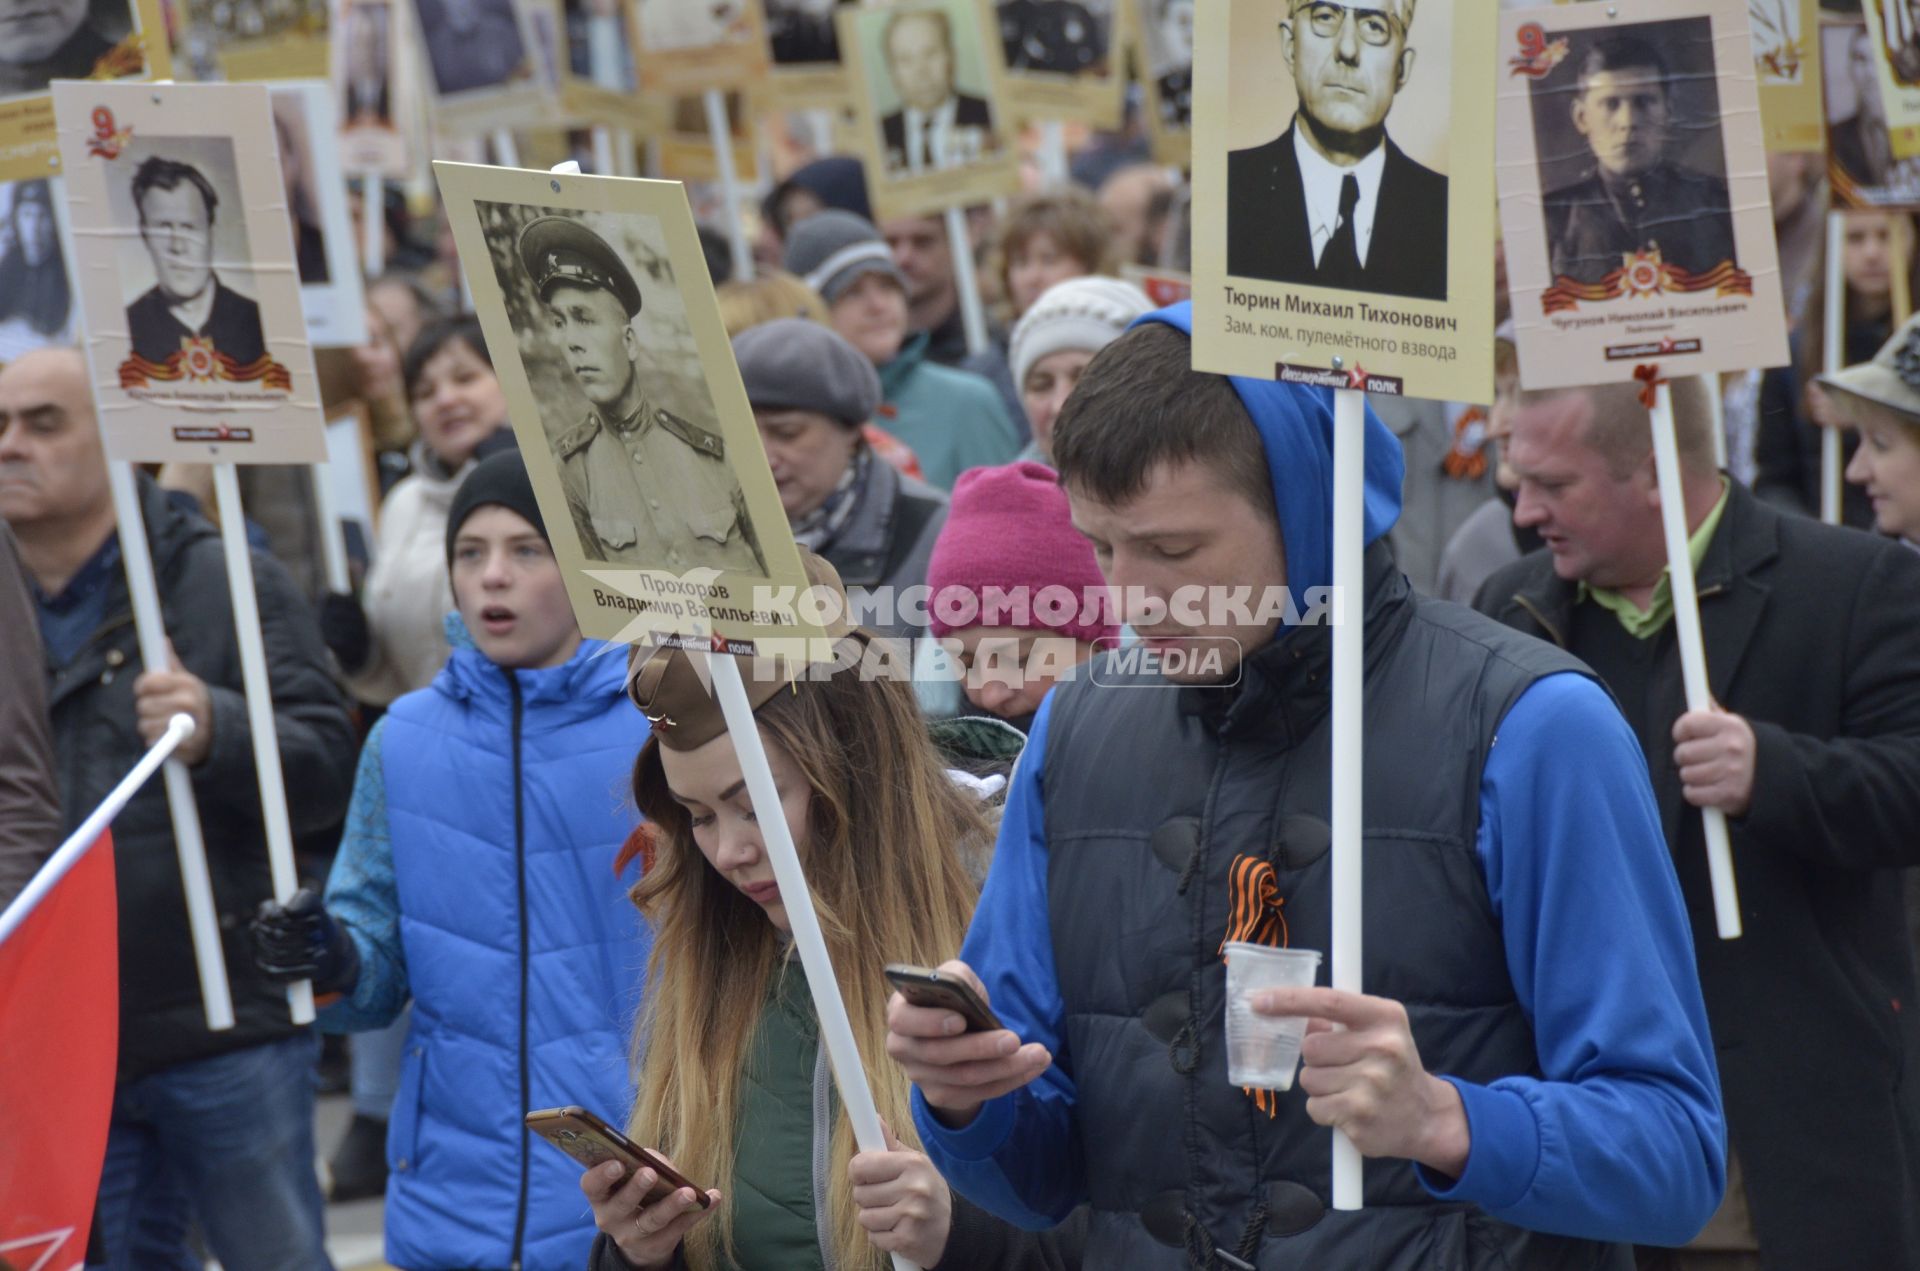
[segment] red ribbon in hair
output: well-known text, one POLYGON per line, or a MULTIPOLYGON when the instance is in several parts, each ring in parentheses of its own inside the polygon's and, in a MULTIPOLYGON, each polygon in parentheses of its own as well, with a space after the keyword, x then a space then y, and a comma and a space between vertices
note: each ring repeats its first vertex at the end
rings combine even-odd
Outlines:
POLYGON ((1642 382, 1639 400, 1650 412, 1655 409, 1657 401, 1657 388, 1668 381, 1660 375, 1657 364, 1643 364, 1635 367, 1633 372, 1634 378, 1642 382))

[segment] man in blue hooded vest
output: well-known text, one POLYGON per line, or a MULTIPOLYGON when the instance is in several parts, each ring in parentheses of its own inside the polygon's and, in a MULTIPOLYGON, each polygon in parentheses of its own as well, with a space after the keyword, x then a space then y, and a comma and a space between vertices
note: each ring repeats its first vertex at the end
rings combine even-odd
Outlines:
POLYGON ((1129 1268, 1631 1268, 1629 1241, 1683 1242, 1708 1219, 1725 1186, 1722 1111, 1686 918, 1635 735, 1578 661, 1409 588, 1384 539, 1398 512, 1402 462, 1390 433, 1366 415, 1365 995, 1320 988, 1273 991, 1267 1013, 1313 1017, 1296 1092, 1247 1092, 1228 1083, 1223 1050, 1224 941, 1231 915, 1264 909, 1276 937, 1298 948, 1329 949, 1329 628, 1311 620, 1330 580, 1331 393, 1192 372, 1188 306, 1151 314, 1091 363, 1057 423, 1054 452, 1075 520, 1146 648, 1210 670, 1166 676, 1127 673, 1112 659, 1043 703, 1008 798, 995 860, 955 974, 976 978, 1006 1028, 962 1035, 949 1013, 891 1003, 889 1049, 916 1081, 915 1122, 929 1153, 959 1191, 1010 1220, 1039 1229, 1089 1205, 1088 1265, 1129 1268), (1342 1128, 1368 1159, 1364 1210, 1332 1211, 1327 1125, 1342 1128), (1265 896, 1244 893, 1242 880, 1271 870, 1265 896))

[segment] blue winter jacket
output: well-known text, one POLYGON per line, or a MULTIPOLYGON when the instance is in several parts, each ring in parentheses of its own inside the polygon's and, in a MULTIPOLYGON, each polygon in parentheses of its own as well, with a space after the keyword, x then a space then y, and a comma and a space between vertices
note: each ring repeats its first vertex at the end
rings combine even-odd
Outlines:
POLYGON ((579 1185, 580 1167, 523 1131, 522 1116, 532 1109, 579 1103, 619 1125, 634 1098, 627 1055, 651 936, 626 896, 637 869, 614 872, 616 853, 637 822, 628 787, 631 764, 649 730, 623 692, 624 659, 591 640, 560 668, 509 672, 482 656, 452 616, 453 655, 431 686, 398 699, 374 731, 362 757, 347 836, 329 882, 327 907, 352 935, 363 963, 353 994, 320 1012, 322 1027, 341 1032, 385 1026, 411 998, 414 1010, 387 1142, 390 1173, 384 1223, 387 1261, 414 1271, 459 1268, 575 1269, 585 1265, 595 1232, 579 1185))

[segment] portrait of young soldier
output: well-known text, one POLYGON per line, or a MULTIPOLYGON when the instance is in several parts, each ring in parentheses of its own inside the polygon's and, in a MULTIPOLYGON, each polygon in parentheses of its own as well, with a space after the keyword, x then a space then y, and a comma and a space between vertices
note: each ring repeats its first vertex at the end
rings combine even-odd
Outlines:
POLYGON ((1570 107, 1572 124, 1591 155, 1586 173, 1574 183, 1548 190, 1543 201, 1553 276, 1594 283, 1621 268, 1628 255, 1657 251, 1663 262, 1698 275, 1736 257, 1728 187, 1723 179, 1685 165, 1677 153, 1685 136, 1676 121, 1670 70, 1653 39, 1626 33, 1603 37, 1577 56, 1577 77, 1570 107))
POLYGON ((213 267, 215 224, 219 200, 212 182, 196 166, 155 155, 144 160, 135 171, 131 187, 141 237, 151 261, 156 283, 126 307, 125 316, 134 355, 162 365, 190 339, 208 339, 216 352, 242 367, 254 364, 267 354, 260 311, 256 301, 229 288, 213 267))
POLYGON ((1071 74, 1097 70, 1105 65, 1108 49, 1104 4, 1098 17, 1091 6, 1078 0, 998 0, 997 16, 1006 66, 1011 70, 1071 74))
POLYGON ((642 341, 631 323, 643 308, 643 296, 630 270, 610 245, 581 223, 564 216, 543 216, 528 223, 518 236, 518 257, 551 326, 555 344, 588 408, 583 420, 561 432, 553 443, 562 483, 585 557, 609 565, 685 572, 700 568, 765 575, 766 569, 738 481, 726 463, 723 437, 655 405, 638 362, 642 341))
POLYGON ((113 50, 114 42, 93 22, 89 0, 0 0, 0 99, 46 91, 52 79, 91 78, 98 64, 113 50))
POLYGON ((1416 0, 1374 0, 1360 5, 1328 0, 1292 0, 1279 28, 1281 50, 1299 102, 1293 121, 1278 138, 1256 147, 1234 151, 1228 156, 1227 272, 1234 276, 1436 300, 1446 298, 1448 179, 1410 158, 1393 140, 1386 125, 1397 96, 1409 84, 1417 58, 1409 36, 1416 0))
POLYGON ((953 20, 945 10, 929 9, 902 12, 888 20, 880 42, 887 75, 901 106, 881 119, 886 168, 890 175, 913 174, 962 166, 998 149, 987 98, 961 91, 956 85, 953 20))

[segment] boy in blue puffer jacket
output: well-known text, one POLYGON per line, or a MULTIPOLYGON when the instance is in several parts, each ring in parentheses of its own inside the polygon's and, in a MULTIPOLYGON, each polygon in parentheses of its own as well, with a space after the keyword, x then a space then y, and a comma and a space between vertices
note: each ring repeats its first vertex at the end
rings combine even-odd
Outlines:
POLYGON ((626 897, 639 867, 615 868, 616 854, 639 820, 625 790, 648 724, 624 695, 625 660, 579 635, 520 454, 509 449, 483 460, 461 484, 450 510, 446 545, 458 612, 447 619, 453 654, 431 686, 400 698, 370 734, 360 761, 346 833, 321 903, 309 891, 264 909, 254 925, 255 961, 277 979, 313 978, 316 993, 340 995, 318 1013, 322 1029, 344 1033, 386 1026, 411 998, 415 1008, 387 1142, 386 1260, 416 1271, 456 1268, 569 1269, 585 1265, 594 1234, 578 1190, 579 1167, 528 1136, 521 1119, 529 1109, 580 1103, 619 1124, 633 1101, 627 1051, 651 938, 626 897))

